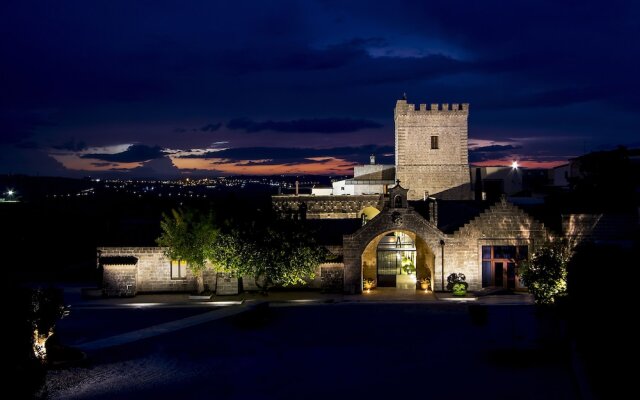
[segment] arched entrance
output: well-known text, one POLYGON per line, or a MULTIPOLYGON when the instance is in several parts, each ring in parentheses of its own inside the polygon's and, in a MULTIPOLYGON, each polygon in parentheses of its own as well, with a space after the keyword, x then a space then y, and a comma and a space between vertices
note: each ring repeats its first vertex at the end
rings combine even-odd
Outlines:
POLYGON ((435 264, 435 256, 425 241, 413 232, 402 230, 386 231, 375 237, 365 248, 361 256, 362 264, 362 275, 363 279, 374 281, 376 287, 394 287, 400 289, 417 289, 420 279, 427 278, 433 282, 432 272, 435 264))
POLYGON ((415 244, 411 237, 403 232, 391 232, 382 237, 377 246, 376 266, 377 268, 377 286, 382 287, 395 287, 399 283, 403 285, 407 283, 406 281, 416 283, 416 249, 415 244))

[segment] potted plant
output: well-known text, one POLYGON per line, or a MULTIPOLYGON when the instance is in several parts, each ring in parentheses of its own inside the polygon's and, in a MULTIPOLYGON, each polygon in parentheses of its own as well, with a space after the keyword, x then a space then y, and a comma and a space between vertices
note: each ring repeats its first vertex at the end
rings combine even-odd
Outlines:
POLYGON ((420 286, 422 290, 428 291, 430 286, 430 279, 425 277, 425 278, 420 279, 420 286))
POLYGON ((454 296, 465 296, 467 291, 468 286, 465 275, 461 273, 451 273, 447 278, 447 289, 451 291, 454 296))
POLYGON ((414 275, 416 271, 416 269, 415 265, 411 259, 407 257, 402 257, 401 267, 405 274, 410 275, 414 275))
POLYGON ((375 280, 369 279, 364 279, 363 282, 363 287, 368 293, 375 285, 375 280))

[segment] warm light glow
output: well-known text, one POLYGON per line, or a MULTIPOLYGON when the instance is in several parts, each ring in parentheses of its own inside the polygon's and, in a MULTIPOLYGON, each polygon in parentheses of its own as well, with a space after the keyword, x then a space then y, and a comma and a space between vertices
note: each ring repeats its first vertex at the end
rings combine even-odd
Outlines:
POLYGON ((511 167, 514 169, 517 169, 519 166, 518 161, 514 161, 511 163, 511 167))
POLYGON ((37 328, 34 329, 34 333, 33 350, 35 355, 41 362, 45 362, 47 357, 46 350, 46 341, 52 336, 53 332, 52 330, 43 334, 40 333, 37 328))

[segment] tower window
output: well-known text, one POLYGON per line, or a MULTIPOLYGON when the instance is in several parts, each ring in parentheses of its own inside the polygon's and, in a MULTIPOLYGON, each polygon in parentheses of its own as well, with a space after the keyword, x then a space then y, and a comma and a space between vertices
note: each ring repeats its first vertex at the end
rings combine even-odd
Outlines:
POLYGON ((439 149, 438 138, 438 136, 431 136, 431 149, 439 149))

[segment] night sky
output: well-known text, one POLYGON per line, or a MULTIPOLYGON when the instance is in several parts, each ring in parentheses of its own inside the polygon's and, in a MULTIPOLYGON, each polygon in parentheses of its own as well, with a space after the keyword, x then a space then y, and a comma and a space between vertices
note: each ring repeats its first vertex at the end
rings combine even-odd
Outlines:
POLYGON ((234 174, 316 173, 343 174, 375 152, 381 162, 393 163, 393 107, 405 92, 410 103, 470 103, 470 161, 483 165, 508 165, 514 158, 526 166, 552 166, 588 151, 640 146, 640 5, 630 1, 330 1, 2 1, 0 7, 0 172, 63 176, 165 177, 234 174))

